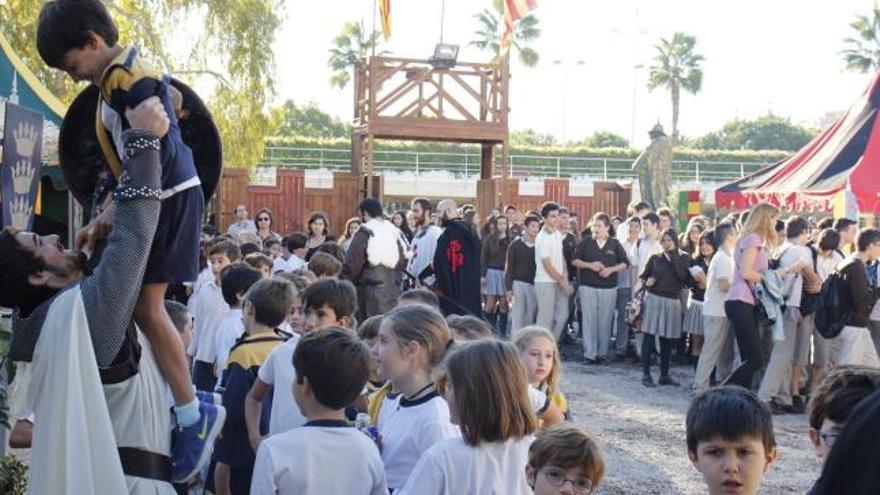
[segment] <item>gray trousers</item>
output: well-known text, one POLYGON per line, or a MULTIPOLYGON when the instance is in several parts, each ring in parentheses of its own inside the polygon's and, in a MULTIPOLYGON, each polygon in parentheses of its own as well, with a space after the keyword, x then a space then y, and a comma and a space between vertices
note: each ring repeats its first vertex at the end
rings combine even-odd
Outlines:
POLYGON ((535 282, 535 290, 537 302, 537 313, 536 324, 551 331, 558 341, 560 338, 569 313, 569 300, 563 288, 555 282, 535 282))
POLYGON ((695 375, 694 389, 700 392, 709 388, 712 370, 716 369, 716 381, 721 382, 733 371, 734 351, 734 337, 730 322, 726 317, 703 316, 704 342, 699 358, 695 375))
POLYGON ((614 313, 617 297, 617 290, 613 288, 604 289, 585 286, 581 286, 578 291, 583 319, 583 349, 585 358, 594 360, 598 357, 607 357, 614 317, 614 313))
POLYGON ((512 328, 511 332, 514 333, 524 327, 535 323, 538 304, 534 285, 524 282, 514 280, 512 285, 513 299, 513 304, 510 310, 511 316, 512 328))
POLYGON ((615 341, 615 349, 618 354, 625 354, 630 335, 631 330, 625 319, 625 311, 627 303, 632 299, 632 289, 628 287, 617 289, 616 312, 617 310, 615 341))
POLYGON ((783 316, 784 341, 774 341, 769 361, 758 391, 758 395, 761 400, 767 402, 776 396, 782 404, 791 404, 791 396, 790 383, 791 369, 794 362, 795 352, 799 322, 800 310, 796 307, 787 307, 783 316))

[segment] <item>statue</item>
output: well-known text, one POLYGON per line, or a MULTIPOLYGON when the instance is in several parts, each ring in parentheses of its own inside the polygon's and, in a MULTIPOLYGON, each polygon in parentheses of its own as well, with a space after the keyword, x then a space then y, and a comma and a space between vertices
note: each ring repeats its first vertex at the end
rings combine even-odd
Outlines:
POLYGON ((633 164, 632 169, 637 171, 641 193, 641 200, 646 202, 655 208, 664 205, 668 206, 669 188, 672 159, 672 143, 659 123, 649 131, 651 142, 633 164))

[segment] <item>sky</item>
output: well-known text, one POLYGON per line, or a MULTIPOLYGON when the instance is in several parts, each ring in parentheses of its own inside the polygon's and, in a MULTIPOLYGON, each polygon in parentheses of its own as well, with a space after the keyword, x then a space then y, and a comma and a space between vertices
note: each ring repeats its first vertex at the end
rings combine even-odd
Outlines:
MULTIPOLYGON (((874 0, 797 1, 791 0, 741 0, 734 2, 683 0, 619 0, 613 3, 587 0, 539 0, 540 39, 534 45, 542 57, 537 68, 524 68, 514 61, 511 68, 510 129, 530 128, 571 142, 601 129, 630 138, 638 148, 648 143, 647 131, 659 120, 669 132, 671 125, 671 100, 666 90, 647 91, 648 67, 659 39, 680 30, 697 38, 696 51, 705 57, 703 88, 697 95, 684 94, 681 101, 680 134, 693 138, 717 129, 733 118, 754 118, 770 112, 816 128, 825 114, 846 110, 870 81, 869 75, 845 71, 840 53, 856 14, 869 13, 874 0)), ((363 21, 371 31, 373 0, 286 0, 285 19, 275 44, 277 104, 289 98, 299 103, 316 102, 322 109, 346 121, 353 117, 351 86, 342 91, 329 87, 328 49, 345 21, 363 21)), ((440 37, 441 0, 391 0, 393 30, 385 49, 397 56, 427 58, 440 37)), ((460 61, 486 62, 490 55, 467 46, 478 26, 474 15, 491 4, 491 0, 445 0, 444 42, 461 44, 460 61)))

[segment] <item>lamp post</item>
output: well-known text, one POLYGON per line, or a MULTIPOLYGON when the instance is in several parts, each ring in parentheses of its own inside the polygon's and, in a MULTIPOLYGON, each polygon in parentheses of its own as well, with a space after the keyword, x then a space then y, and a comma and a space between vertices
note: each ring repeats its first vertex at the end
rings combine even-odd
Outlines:
POLYGON ((567 90, 568 68, 570 66, 584 66, 587 64, 582 60, 578 60, 573 62, 569 62, 557 59, 552 62, 553 65, 562 67, 563 73, 562 102, 563 100, 562 109, 562 131, 561 140, 563 147, 567 142, 566 132, 567 118, 567 90))

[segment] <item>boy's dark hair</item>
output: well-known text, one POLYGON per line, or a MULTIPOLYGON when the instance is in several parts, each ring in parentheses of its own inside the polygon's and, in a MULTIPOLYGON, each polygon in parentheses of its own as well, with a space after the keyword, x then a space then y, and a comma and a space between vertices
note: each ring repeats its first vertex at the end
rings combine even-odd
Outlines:
POLYGON ((667 207, 662 207, 658 209, 656 213, 658 217, 663 216, 667 217, 674 220, 674 216, 672 210, 667 207))
POLYGON ((295 232, 286 237, 286 247, 291 253, 296 250, 304 248, 307 244, 308 238, 306 234, 302 232, 295 232))
POLYGON ((308 269, 314 273, 318 277, 335 277, 342 271, 342 263, 332 255, 325 252, 319 252, 314 253, 313 255, 308 263, 308 269))
POLYGON ((268 256, 264 254, 260 253, 251 253, 245 257, 245 262, 249 265, 258 270, 259 270, 263 267, 268 267, 270 271, 273 266, 273 260, 268 256))
POLYGON ((554 202, 545 202, 541 208, 541 216, 546 219, 551 212, 560 210, 560 206, 554 202))
POLYGON ((782 219, 777 219, 775 225, 775 230, 776 232, 778 237, 781 237, 782 233, 784 233, 785 229, 785 223, 782 219))
POLYGON ((834 220, 832 217, 826 217, 821 220, 816 224, 816 228, 821 231, 822 230, 830 228, 833 228, 833 224, 834 220))
POLYGON ((235 262, 241 259, 242 255, 242 252, 238 245, 232 241, 222 240, 212 245, 208 252, 209 257, 216 254, 225 254, 230 262, 235 262))
POLYGON ((566 207, 560 207, 559 210, 559 214, 561 215, 566 214, 570 215, 571 213, 570 209, 569 209, 566 207))
POLYGON ((210 224, 203 224, 201 228, 201 234, 208 235, 212 237, 212 238, 217 236, 218 232, 215 226, 214 226, 210 224))
POLYGON ((601 451, 598 445, 589 434, 581 428, 571 423, 561 423, 538 432, 529 450, 529 456, 528 463, 536 473, 547 465, 563 469, 580 468, 591 481, 594 489, 598 486, 605 473, 605 462, 601 451))
POLYGON ((624 222, 624 220, 621 216, 617 216, 617 215, 611 218, 612 223, 616 221, 619 225, 620 224, 624 222))
POLYGON ((873 494, 880 493, 880 472, 877 468, 877 446, 880 441, 880 423, 877 419, 880 415, 880 391, 876 391, 853 408, 845 425, 836 440, 826 460, 814 493, 821 495, 854 494, 873 494))
POLYGON ((486 321, 471 315, 450 315, 446 318, 448 327, 454 336, 459 336, 465 340, 472 341, 493 338, 492 328, 486 321))
POLYGON ((250 287, 262 278, 261 273, 249 265, 244 263, 237 263, 224 269, 221 276, 221 291, 225 302, 231 307, 239 305, 238 296, 246 293, 250 287))
POLYGON ((365 213, 372 218, 383 218, 383 211, 382 206, 380 202, 374 198, 365 198, 360 204, 358 210, 361 213, 365 213))
POLYGON ((873 244, 880 241, 880 230, 869 228, 860 230, 856 237, 856 244, 859 252, 864 252, 873 244))
POLYGON ((378 337, 379 328, 383 319, 383 315, 375 315, 368 318, 361 323, 357 330, 358 338, 363 341, 367 341, 378 337))
POLYGON ((833 221, 832 229, 833 227, 837 232, 842 232, 852 225, 857 225, 856 221, 846 218, 838 218, 833 221))
POLYGON ((182 332, 186 326, 192 319, 192 318, 187 307, 179 302, 171 300, 165 300, 164 303, 165 309, 178 332, 182 332))
POLYGON ((37 26, 37 49, 44 62, 50 67, 66 70, 63 66, 64 58, 68 51, 84 47, 88 42, 92 33, 102 38, 109 47, 116 45, 119 36, 117 28, 104 4, 99 0, 57 0, 44 3, 41 9, 37 26))
POLYGON ((699 443, 718 437, 728 441, 735 441, 747 436, 757 437, 762 441, 766 454, 776 447, 771 413, 767 405, 760 400, 753 392, 737 386, 723 386, 708 390, 699 394, 692 400, 686 415, 686 435, 688 451, 695 454, 699 443))
POLYGON ((646 220, 648 221, 653 225, 659 225, 659 217, 656 213, 650 212, 643 215, 641 216, 642 220, 646 220))
POLYGON ((323 253, 327 254, 336 259, 339 260, 338 256, 337 256, 340 251, 339 246, 336 241, 325 241, 316 248, 315 252, 312 257, 312 260, 317 253, 323 253))
POLYGON ((857 404, 880 388, 880 370, 867 367, 845 366, 838 368, 827 376, 812 393, 808 406, 809 421, 810 427, 816 430, 820 429, 824 420, 827 419, 841 425, 846 422, 851 412, 857 404))
POLYGON ((329 327, 304 335, 297 344, 293 357, 293 364, 296 374, 297 383, 302 383, 303 378, 308 378, 309 385, 317 401, 322 405, 331 409, 340 410, 354 402, 361 393, 369 377, 370 352, 365 344, 349 332, 339 327, 329 327))
POLYGON ((723 246, 724 243, 729 236, 735 236, 736 234, 735 229, 733 225, 729 223, 721 223, 716 226, 715 231, 715 238, 719 246, 723 246))
POLYGON ((423 197, 419 197, 412 200, 411 206, 418 204, 421 208, 423 210, 429 213, 433 212, 433 206, 430 200, 423 197))
POLYGON ((416 302, 430 306, 435 309, 439 309, 440 305, 438 296, 433 291, 422 288, 414 288, 400 294, 397 299, 398 303, 402 301, 411 301, 416 302))
POLYGON ((16 240, 14 231, 10 229, 0 230, 0 306, 10 308, 18 308, 23 316, 29 315, 36 307, 56 294, 57 290, 42 286, 32 285, 29 280, 29 275, 35 275, 46 268, 45 263, 25 248, 16 240))
POLYGON ((292 283, 297 290, 298 294, 301 294, 313 281, 301 275, 283 271, 280 271, 273 274, 273 277, 282 279, 292 283))
POLYGON ((260 247, 256 244, 249 242, 241 244, 240 249, 241 255, 246 258, 248 256, 255 253, 260 253, 260 247))
POLYGON ((280 245, 280 241, 276 238, 270 238, 264 242, 264 251, 268 252, 271 247, 275 245, 280 245))
POLYGON ((840 244, 840 234, 832 228, 825 228, 820 233, 818 237, 818 248, 824 251, 837 250, 840 244))
POLYGON ((533 215, 529 215, 525 217, 523 225, 526 227, 528 227, 530 223, 539 223, 540 225, 541 219, 537 216, 533 215))
POLYGON ((636 215, 631 215, 626 221, 627 224, 636 223, 640 225, 641 223, 641 218, 636 215))
POLYGON ((741 227, 746 225, 748 218, 750 214, 750 211, 751 210, 747 209, 742 211, 739 215, 738 222, 741 227))
POLYGON ((293 307, 296 295, 296 290, 292 283, 285 280, 276 278, 261 279, 249 287, 244 298, 254 307, 255 315, 255 321, 260 324, 275 328, 285 321, 293 307))
POLYGON ((643 201, 639 201, 631 205, 631 209, 633 210, 633 214, 637 215, 639 211, 644 210, 651 210, 651 207, 647 202, 643 201))
POLYGON ((354 286, 349 280, 329 279, 325 279, 316 282, 306 288, 302 295, 303 309, 317 310, 326 305, 332 309, 336 314, 337 318, 348 317, 352 317, 357 309, 357 294, 354 286))
POLYGON ((796 215, 788 218, 785 224, 785 234, 788 239, 794 239, 798 237, 809 230, 810 226, 808 221, 804 218, 796 215))
POLYGON ((515 212, 518 211, 516 206, 511 204, 509 204, 504 208, 504 212, 505 214, 511 210, 515 212))

